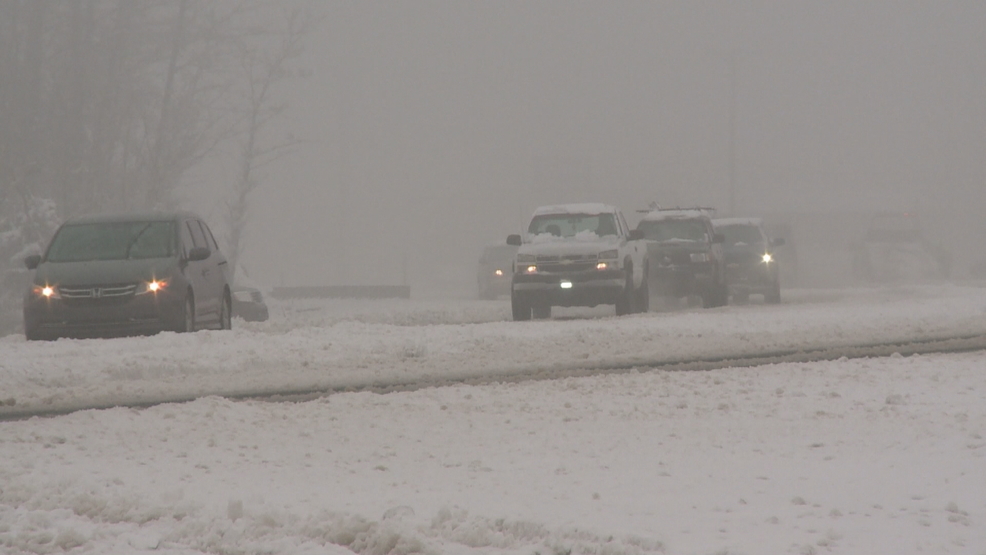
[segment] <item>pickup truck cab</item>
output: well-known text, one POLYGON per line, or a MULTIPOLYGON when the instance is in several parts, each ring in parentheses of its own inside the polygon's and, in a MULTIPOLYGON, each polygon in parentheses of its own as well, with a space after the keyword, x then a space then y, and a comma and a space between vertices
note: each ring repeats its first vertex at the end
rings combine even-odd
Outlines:
POLYGON ((507 243, 518 247, 513 267, 511 286, 512 315, 514 320, 550 318, 552 306, 595 306, 602 304, 614 304, 617 315, 648 311, 649 305, 647 278, 646 246, 641 232, 629 228, 621 211, 614 206, 598 203, 583 203, 546 206, 536 209, 524 235, 508 235, 507 243))

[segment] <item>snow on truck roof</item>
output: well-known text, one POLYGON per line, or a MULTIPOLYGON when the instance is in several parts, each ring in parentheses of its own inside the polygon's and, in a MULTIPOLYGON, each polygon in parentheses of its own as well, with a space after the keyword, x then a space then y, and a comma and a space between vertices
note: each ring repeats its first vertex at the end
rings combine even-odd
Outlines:
POLYGON ((544 206, 537 208, 534 213, 533 216, 552 214, 576 214, 595 215, 609 213, 614 213, 619 210, 614 206, 601 203, 575 203, 571 204, 564 204, 544 206))
POLYGON ((718 218, 712 220, 713 225, 717 227, 733 225, 747 225, 758 226, 762 225, 762 218, 750 217, 734 217, 732 218, 718 218))
POLYGON ((642 219, 642 221, 656 221, 670 219, 693 218, 705 216, 709 214, 705 211, 697 209, 686 209, 676 210, 660 209, 658 210, 654 210, 646 214, 642 219))

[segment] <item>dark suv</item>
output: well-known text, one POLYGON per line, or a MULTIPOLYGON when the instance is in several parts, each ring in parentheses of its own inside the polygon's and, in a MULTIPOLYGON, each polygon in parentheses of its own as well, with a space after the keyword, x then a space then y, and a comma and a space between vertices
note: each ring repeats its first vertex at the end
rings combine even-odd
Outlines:
POLYGON ((77 337, 150 333, 167 330, 189 333, 203 326, 229 330, 231 323, 231 301, 228 264, 207 225, 193 213, 128 214, 84 217, 65 222, 56 232, 44 254, 26 257, 25 264, 36 273, 23 301, 24 329, 27 340, 54 339, 63 336, 77 337))
POLYGON ((637 226, 647 243, 647 256, 649 260, 649 280, 652 294, 675 300, 685 297, 700 296, 704 307, 718 307, 728 303, 728 292, 722 246, 723 237, 715 232, 707 209, 654 209, 647 213, 637 226))
POLYGON ((727 277, 734 302, 745 303, 751 294, 762 294, 765 302, 775 304, 781 301, 779 266, 773 249, 784 244, 784 238, 770 239, 765 230, 762 220, 758 218, 725 218, 712 220, 716 231, 724 236, 724 247, 727 277))

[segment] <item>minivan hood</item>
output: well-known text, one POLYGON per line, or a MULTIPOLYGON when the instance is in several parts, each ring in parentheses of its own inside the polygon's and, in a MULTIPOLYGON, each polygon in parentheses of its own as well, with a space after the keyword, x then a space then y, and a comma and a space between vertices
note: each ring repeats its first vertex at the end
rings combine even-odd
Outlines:
POLYGON ((83 285, 134 283, 147 280, 153 277, 164 277, 172 274, 176 268, 176 260, 169 258, 159 258, 155 259, 135 259, 99 261, 43 262, 37 268, 34 282, 38 284, 83 285))
POLYGON ((518 248, 518 254, 549 255, 588 255, 597 254, 603 251, 618 248, 620 244, 621 238, 617 236, 606 236, 593 240, 589 240, 569 238, 529 243, 525 243, 518 248))

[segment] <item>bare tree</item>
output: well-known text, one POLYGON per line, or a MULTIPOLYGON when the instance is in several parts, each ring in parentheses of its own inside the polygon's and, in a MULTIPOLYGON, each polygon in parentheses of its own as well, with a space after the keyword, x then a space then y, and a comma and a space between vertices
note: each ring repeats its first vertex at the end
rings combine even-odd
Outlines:
MULTIPOLYGON (((235 185, 230 206, 238 205, 244 222, 248 196, 258 182, 257 168, 291 150, 293 139, 270 143, 264 134, 283 109, 274 96, 275 85, 294 76, 289 67, 311 22, 298 10, 288 10, 282 20, 262 17, 280 4, 263 0, 230 0, 223 2, 197 2, 186 0, 76 0, 70 3, 51 0, 0 0, 0 233, 6 241, 0 260, 0 275, 23 265, 13 258, 30 245, 36 245, 58 220, 89 212, 112 210, 144 210, 179 206, 178 190, 186 183, 190 169, 221 155, 232 139, 245 161, 227 182, 235 185)), ((234 256, 238 255, 243 228, 240 224, 234 233, 234 256)))
POLYGON ((242 35, 237 54, 240 70, 243 77, 242 132, 239 149, 239 173, 233 184, 233 189, 227 204, 228 234, 226 252, 235 273, 243 249, 251 195, 264 181, 258 170, 264 166, 293 152, 301 142, 290 133, 281 138, 268 141, 266 136, 274 122, 283 115, 286 105, 277 99, 275 88, 286 81, 304 77, 304 72, 291 67, 303 51, 303 41, 316 24, 310 11, 297 7, 279 10, 279 27, 242 35))

